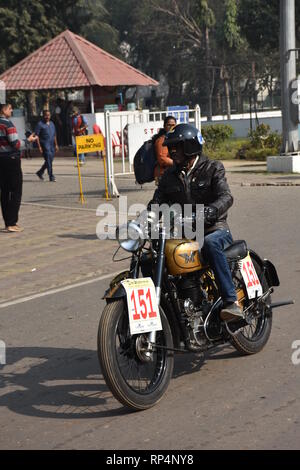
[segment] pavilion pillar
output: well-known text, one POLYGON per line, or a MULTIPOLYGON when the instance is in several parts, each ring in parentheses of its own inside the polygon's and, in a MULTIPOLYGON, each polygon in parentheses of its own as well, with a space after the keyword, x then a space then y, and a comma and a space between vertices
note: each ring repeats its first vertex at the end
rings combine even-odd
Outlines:
POLYGON ((93 88, 91 85, 90 90, 90 97, 91 109, 91 113, 94 114, 95 112, 94 99, 93 88))

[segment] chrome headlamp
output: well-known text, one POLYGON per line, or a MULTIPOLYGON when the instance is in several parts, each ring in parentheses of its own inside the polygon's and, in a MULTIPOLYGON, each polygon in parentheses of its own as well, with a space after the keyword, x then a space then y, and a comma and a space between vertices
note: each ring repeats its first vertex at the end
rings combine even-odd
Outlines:
POLYGON ((144 234, 142 228, 138 225, 136 221, 131 221, 127 224, 122 225, 117 227, 116 234, 117 239, 121 247, 125 250, 131 252, 135 252, 139 250, 144 245, 145 241, 144 234))

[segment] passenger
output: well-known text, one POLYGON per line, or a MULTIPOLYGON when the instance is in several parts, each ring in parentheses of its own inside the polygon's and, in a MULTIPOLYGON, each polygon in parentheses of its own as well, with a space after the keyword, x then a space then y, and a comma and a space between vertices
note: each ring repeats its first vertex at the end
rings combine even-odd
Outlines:
POLYGON ((164 121, 164 126, 154 138, 155 151, 157 160, 157 164, 154 172, 156 184, 158 184, 159 179, 167 168, 173 165, 173 161, 171 158, 167 147, 163 145, 165 138, 166 133, 170 131, 174 127, 176 126, 176 119, 172 116, 167 116, 164 121))

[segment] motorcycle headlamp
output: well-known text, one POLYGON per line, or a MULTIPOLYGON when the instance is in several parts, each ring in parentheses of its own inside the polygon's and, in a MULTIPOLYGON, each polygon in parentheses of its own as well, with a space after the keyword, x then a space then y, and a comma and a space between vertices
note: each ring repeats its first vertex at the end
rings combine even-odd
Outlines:
POLYGON ((136 221, 131 221, 128 223, 117 227, 116 234, 117 239, 121 247, 125 250, 129 252, 135 252, 139 250, 143 246, 145 242, 144 235, 142 228, 138 225, 136 221))

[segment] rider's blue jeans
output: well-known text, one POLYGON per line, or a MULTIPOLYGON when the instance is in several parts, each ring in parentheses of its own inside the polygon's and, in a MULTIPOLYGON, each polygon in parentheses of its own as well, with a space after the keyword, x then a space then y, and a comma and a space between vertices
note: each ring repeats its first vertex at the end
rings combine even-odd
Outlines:
POLYGON ((225 254, 224 256, 224 251, 233 241, 232 236, 229 230, 223 229, 221 230, 217 230, 205 236, 204 240, 203 253, 209 262, 213 270, 215 277, 223 302, 235 302, 237 299, 236 293, 228 263, 225 254))

